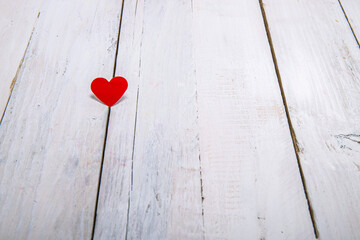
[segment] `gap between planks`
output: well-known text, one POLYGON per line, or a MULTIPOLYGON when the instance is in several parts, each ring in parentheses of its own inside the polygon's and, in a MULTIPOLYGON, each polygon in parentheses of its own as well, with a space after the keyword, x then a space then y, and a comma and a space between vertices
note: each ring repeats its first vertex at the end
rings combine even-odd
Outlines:
MULTIPOLYGON (((282 98, 287 119, 290 132, 295 153, 303 186, 305 195, 308 205, 314 232, 316 239, 319 239, 319 234, 314 215, 313 209, 308 195, 306 183, 303 171, 298 152, 299 152, 298 142, 296 136, 291 120, 287 104, 286 98, 282 84, 280 72, 278 66, 275 52, 268 23, 266 16, 266 12, 265 12, 263 0, 259 0, 259 4, 260 6, 266 32, 271 52, 272 57, 277 78, 282 98)), ((350 26, 351 27, 350 23, 348 22, 350 26)), ((356 37, 353 31, 354 36, 356 37)), ((341 4, 339 0, 340 6, 341 4)), ((345 17, 346 15, 344 11, 345 17)))
POLYGON ((22 58, 21 59, 14 77, 10 85, 10 91, 9 96, 7 101, 3 112, 0 121, 0 125, 1 125, 3 118, 7 109, 8 104, 10 100, 12 93, 20 71, 22 66, 30 44, 35 28, 37 23, 40 16, 40 12, 38 12, 37 17, 35 21, 26 47, 22 58))
MULTIPOLYGON (((100 194, 101 180, 102 176, 104 159, 105 155, 106 144, 109 124, 111 112, 111 107, 108 107, 107 117, 105 131, 103 147, 102 156, 100 165, 99 176, 98 185, 97 189, 94 215, 93 220, 93 225, 92 229, 91 238, 93 240, 94 238, 95 229, 97 212, 99 196, 100 194)), ((124 4, 125 0, 123 0, 122 3, 121 7, 119 23, 117 41, 113 70, 112 78, 113 77, 115 77, 117 61, 117 57, 119 48, 119 42, 121 29, 121 25, 122 21, 124 4)))
MULTIPOLYGON (((199 143, 199 166, 200 182, 201 200, 201 204, 202 222, 202 228, 203 226, 202 233, 202 239, 204 240, 205 238, 205 226, 204 207, 204 197, 203 178, 202 168, 201 153, 201 147, 199 143)), ((198 80, 195 76, 196 86, 196 93, 195 91, 196 96, 197 112, 197 122, 199 119, 199 110, 198 91, 198 87, 197 82, 198 84, 198 80)), ((193 0, 191 0, 191 9, 193 15, 194 13, 194 4, 193 0)), ((200 144, 200 131, 198 137, 198 141, 200 144)), ((195 67, 195 71, 196 73, 196 69, 195 67)))
MULTIPOLYGON (((204 207, 204 198, 203 179, 202 167, 201 154, 201 148, 200 144, 199 145, 199 168, 200 182, 201 200, 201 205, 202 223, 202 239, 204 240, 205 238, 205 226, 204 207)), ((198 92, 198 85, 197 87, 198 80, 195 76, 196 90, 195 94, 196 94, 197 113, 197 122, 199 119, 199 111, 198 92)), ((191 0, 191 9, 193 15, 194 13, 194 2, 195 1, 191 0)), ((200 137, 200 133, 199 133, 197 141, 200 143, 200 137)), ((196 73, 196 69, 195 67, 195 71, 196 73)))
MULTIPOLYGON (((132 147, 131 162, 130 184, 130 189, 128 195, 128 204, 126 220, 126 226, 125 231, 126 229, 125 236, 125 240, 127 240, 128 236, 129 218, 130 214, 131 196, 131 192, 133 189, 133 168, 135 145, 136 130, 137 124, 138 103, 139 97, 139 84, 137 88, 136 100, 134 128, 133 137, 132 147)), ((142 29, 140 45, 139 64, 139 70, 138 74, 140 78, 141 64, 141 57, 142 39, 144 31, 144 22, 142 25, 142 29)), ((138 6, 138 0, 136 0, 135 11, 135 16, 138 6)))
MULTIPOLYGON (((133 163, 134 155, 135 141, 137 121, 137 111, 138 107, 139 91, 139 85, 137 89, 136 103, 135 120, 133 137, 133 141, 132 146, 133 144, 132 152, 131 165, 131 169, 130 186, 130 191, 132 191, 133 187, 133 163)), ((128 199, 128 205, 126 223, 126 227, 125 240, 127 240, 128 227, 130 210, 131 198, 130 199, 131 195, 129 192, 128 199)), ((140 59, 139 65, 141 65, 141 61, 140 59)))
POLYGON ((346 19, 354 37, 356 42, 357 42, 357 43, 360 48, 360 43, 356 35, 350 22, 346 13, 340 0, 338 0, 338 2, 346 19))

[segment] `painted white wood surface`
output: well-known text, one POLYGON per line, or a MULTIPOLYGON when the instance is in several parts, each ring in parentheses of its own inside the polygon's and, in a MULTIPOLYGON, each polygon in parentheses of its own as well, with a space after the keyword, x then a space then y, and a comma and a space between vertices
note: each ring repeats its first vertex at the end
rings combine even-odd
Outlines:
POLYGON ((343 8, 350 23, 356 37, 356 40, 360 45, 360 1, 354 0, 341 0, 341 5, 343 8))
POLYGON ((134 118, 137 85, 139 81, 139 90, 133 161, 133 185, 130 194, 129 218, 127 225, 127 239, 202 239, 203 235, 202 227, 203 223, 202 216, 198 133, 196 99, 196 84, 194 73, 192 38, 192 10, 191 1, 145 1, 140 0, 135 3, 125 1, 124 17, 118 59, 117 74, 125 76, 129 81, 129 91, 122 103, 112 109, 111 114, 99 207, 95 237, 100 236, 104 239, 111 237, 118 239, 124 239, 125 217, 129 191, 131 164, 131 149, 134 118), (107 228, 111 233, 106 233, 107 228))
POLYGON ((14 0, 10 1, 2 0, 0 2, 0 119, 4 111, 16 79, 18 71, 20 66, 33 29, 41 7, 43 0, 34 0, 30 1, 26 0, 14 0))
POLYGON ((357 40, 359 45, 360 37, 360 1, 356 0, 340 0, 342 6, 350 23, 357 40))
POLYGON ((131 185, 132 160, 137 100, 138 85, 140 74, 140 51, 142 35, 143 21, 143 11, 144 5, 143 1, 129 1, 125 0, 123 8, 122 20, 117 59, 116 75, 125 77, 128 82, 128 88, 125 94, 119 102, 112 107, 109 123, 106 147, 98 205, 94 239, 125 239, 126 234, 129 196, 131 185))
MULTIPOLYGON (((95 233, 95 239, 161 239, 313 239, 314 235, 285 115, 258 2, 228 0, 220 2, 207 0, 169 1, 139 1, 125 1, 116 74, 128 78, 129 88, 122 100, 112 108, 107 141, 95 233)), ((100 1, 47 1, 36 23, 41 0, 18 4, 18 0, 11 3, 0 2, 0 47, 1 51, 0 112, 4 110, 16 73, 17 81, 0 129, 0 239, 89 239, 91 235, 107 112, 107 108, 92 98, 89 87, 92 79, 101 76, 111 79, 122 0, 100 1), (34 25, 34 32, 21 68, 20 64, 34 25)), ((337 1, 283 0, 266 0, 265 5, 290 113, 300 147, 300 156, 321 239, 358 239, 360 223, 360 123, 360 51, 337 1)), ((358 29, 357 2, 349 0, 341 1, 357 36, 358 29)))
POLYGON ((200 143, 204 198, 204 218, 206 239, 314 239, 314 233, 288 125, 268 42, 259 3, 251 0, 247 1, 226 0, 221 2, 210 0, 204 1, 194 0, 194 23, 197 89, 199 104, 200 143))
POLYGON ((360 239, 360 143, 360 51, 338 2, 334 0, 313 1, 309 0, 265 0, 265 8, 290 113, 291 118, 299 145, 299 153, 305 176, 308 191, 313 208, 319 232, 320 239, 360 239))
POLYGON ((101 1, 97 0, 83 1, 55 1, 47 1, 37 23, 32 39, 1 126, 0 133, 0 239, 89 239, 91 235, 104 137, 107 113, 107 107, 91 98, 90 83, 96 76, 111 78, 114 63, 121 4, 120 0, 101 1))

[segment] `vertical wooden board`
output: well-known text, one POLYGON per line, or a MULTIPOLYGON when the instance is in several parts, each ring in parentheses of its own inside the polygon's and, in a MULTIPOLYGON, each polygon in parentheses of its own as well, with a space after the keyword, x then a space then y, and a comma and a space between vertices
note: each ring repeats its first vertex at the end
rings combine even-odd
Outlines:
POLYGON ((120 102, 113 106, 110 115, 107 138, 99 197, 95 227, 95 232, 94 239, 125 239, 127 223, 128 206, 131 183, 132 160, 137 100, 140 63, 140 51, 143 23, 143 1, 125 1, 124 3, 121 23, 121 27, 117 59, 116 75, 125 77, 128 82, 128 89, 120 102))
POLYGON ((344 10, 349 22, 350 22, 352 28, 358 42, 359 45, 360 43, 359 44, 360 36, 360 1, 356 0, 339 0, 339 1, 344 10))
POLYGON ((39 19, 17 81, 0 129, 0 219, 0 239, 89 239, 91 235, 106 122, 107 107, 91 97, 90 82, 97 76, 111 77, 114 63, 121 6, 121 0, 101 1, 96 0, 84 1, 47 1, 39 19))
MULTIPOLYGON (((136 23, 132 34, 127 34, 129 38, 133 36, 136 43, 132 48, 135 57, 140 53, 138 61, 133 62, 132 56, 126 56, 132 52, 126 50, 123 58, 131 60, 127 63, 123 60, 118 62, 118 67, 126 72, 126 65, 133 72, 129 72, 128 83, 136 85, 129 88, 131 101, 135 94, 137 78, 139 81, 139 86, 137 116, 133 162, 132 188, 130 195, 129 217, 127 225, 127 239, 202 239, 202 214, 199 163, 199 151, 197 127, 196 90, 192 52, 191 19, 191 1, 143 1, 139 0, 135 9, 131 14, 144 16, 134 16, 136 23), (143 18, 142 26, 137 25, 137 19, 143 18), (136 42, 140 33, 141 43, 136 42)), ((131 136, 123 138, 118 137, 128 133, 128 128, 132 127, 122 115, 127 114, 128 110, 121 105, 112 110, 107 145, 105 164, 112 164, 104 167, 118 172, 123 168, 129 171, 130 157, 128 144, 120 141, 132 141, 131 136)), ((103 196, 104 199, 112 199, 110 204, 103 200, 103 211, 109 205, 119 204, 118 209, 124 202, 118 192, 105 190, 100 192, 114 196, 103 196)), ((121 191, 122 187, 128 190, 128 180, 123 181, 123 176, 116 173, 113 179, 108 178, 105 184, 112 184, 117 191, 121 191)), ((117 225, 123 229, 124 221, 122 216, 113 215, 106 221, 117 225)), ((112 187, 101 184, 108 189, 112 187)), ((122 54, 119 50, 119 60, 122 54)))
POLYGON ((130 199, 129 226, 127 235, 131 239, 202 239, 202 213, 199 159, 199 153, 196 100, 196 85, 194 74, 191 27, 192 14, 191 1, 146 1, 144 5, 144 20, 141 50, 141 59, 137 118, 133 164, 133 184, 130 199))
POLYGON ((314 239, 314 233, 287 121, 261 13, 260 4, 256 1, 244 1, 228 0, 219 2, 210 0, 204 1, 194 0, 194 18, 196 77, 198 84, 200 143, 204 198, 204 218, 206 239, 314 239))
POLYGON ((0 119, 3 114, 17 76, 28 42, 37 19, 43 0, 34 0, 30 1, 24 0, 15 0, 11 1, 1 0, 0 3, 0 75, 0 119))
POLYGON ((311 1, 307 0, 298 1, 294 0, 265 0, 265 9, 271 33, 290 114, 298 142, 300 158, 306 181, 309 197, 314 210, 315 218, 321 239, 360 239, 360 233, 360 143, 360 51, 338 2, 334 0, 311 1))

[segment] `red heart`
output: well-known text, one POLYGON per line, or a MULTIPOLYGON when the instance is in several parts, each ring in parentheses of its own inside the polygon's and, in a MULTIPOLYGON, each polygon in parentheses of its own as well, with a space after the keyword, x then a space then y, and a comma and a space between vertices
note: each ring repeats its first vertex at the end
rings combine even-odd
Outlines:
POLYGON ((109 81, 111 82, 109 82, 104 78, 97 78, 92 81, 91 85, 91 89, 95 96, 106 105, 110 107, 114 105, 123 95, 127 89, 128 85, 128 84, 125 78, 121 77, 114 77, 114 78, 109 81))

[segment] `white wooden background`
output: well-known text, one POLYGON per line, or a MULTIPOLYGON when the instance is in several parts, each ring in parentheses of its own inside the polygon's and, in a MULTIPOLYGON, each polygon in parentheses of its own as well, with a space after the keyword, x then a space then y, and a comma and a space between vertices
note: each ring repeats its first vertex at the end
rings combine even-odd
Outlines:
POLYGON ((360 239, 360 0, 225 0, 221 1, 211 0, 62 0, 0 0, 0 239, 276 239, 360 239), (121 75, 129 81, 129 88, 121 100, 110 110, 96 99, 90 91, 90 82, 97 77, 110 78, 121 75))

